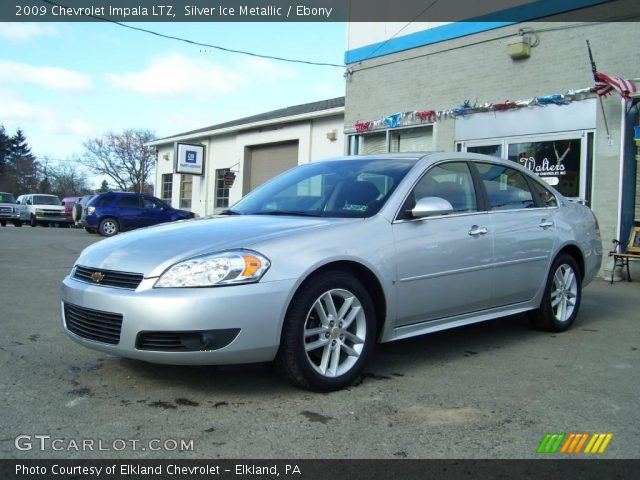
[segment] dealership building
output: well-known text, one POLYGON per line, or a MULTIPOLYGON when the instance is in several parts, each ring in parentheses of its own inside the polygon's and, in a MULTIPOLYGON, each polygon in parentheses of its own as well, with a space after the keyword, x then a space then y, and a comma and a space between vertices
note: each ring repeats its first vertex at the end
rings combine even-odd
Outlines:
POLYGON ((190 210, 201 216, 218 213, 267 180, 297 165, 344 154, 344 97, 283 108, 167 137, 148 143, 157 149, 155 195, 175 207, 190 210))
POLYGON ((628 238, 635 221, 640 221, 640 183, 633 128, 638 125, 638 108, 632 98, 625 101, 616 91, 601 100, 593 91, 594 79, 587 44, 589 40, 598 71, 626 79, 640 78, 640 65, 635 54, 640 28, 639 23, 531 22, 514 23, 508 22, 476 23, 463 22, 438 24, 411 23, 397 36, 393 36, 404 23, 350 23, 347 29, 345 130, 348 152, 361 154, 423 150, 438 150, 485 153, 519 162, 535 171, 566 196, 588 202, 599 218, 605 252, 609 250, 611 238, 628 238))

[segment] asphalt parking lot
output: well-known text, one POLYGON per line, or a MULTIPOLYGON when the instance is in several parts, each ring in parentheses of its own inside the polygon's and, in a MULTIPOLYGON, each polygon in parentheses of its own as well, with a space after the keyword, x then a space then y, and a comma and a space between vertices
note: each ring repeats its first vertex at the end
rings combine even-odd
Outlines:
POLYGON ((60 323, 59 285, 83 247, 101 239, 80 229, 0 228, 0 308, 3 334, 0 339, 1 422, 0 458, 495 458, 535 458, 537 447, 546 432, 612 432, 614 438, 601 458, 638 458, 640 440, 640 282, 609 284, 599 279, 585 289, 580 315, 573 329, 561 335, 531 330, 524 315, 399 342, 379 346, 358 385, 342 392, 318 394, 296 389, 278 377, 268 365, 228 367, 184 367, 147 364, 111 356, 83 348, 66 337, 60 323), (93 449, 78 453, 72 445, 94 439, 93 449), (194 449, 182 451, 173 444, 191 440, 194 449), (16 437, 26 435, 19 442, 22 450, 15 448, 16 437), (52 437, 44 440, 35 439, 36 434, 52 437))

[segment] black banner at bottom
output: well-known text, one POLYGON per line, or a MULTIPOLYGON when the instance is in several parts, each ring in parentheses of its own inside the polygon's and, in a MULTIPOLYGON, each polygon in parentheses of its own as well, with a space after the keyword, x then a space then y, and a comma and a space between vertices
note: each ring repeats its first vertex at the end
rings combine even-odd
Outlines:
POLYGON ((200 480, 218 478, 222 480, 236 480, 254 478, 270 478, 312 480, 316 479, 345 480, 373 479, 378 480, 388 480, 490 479, 562 479, 601 480, 610 478, 635 480, 640 478, 640 460, 552 459, 528 460, 137 460, 0 460, 0 478, 4 480, 13 479, 41 479, 72 480, 99 479, 105 480, 142 479, 189 479, 200 480))

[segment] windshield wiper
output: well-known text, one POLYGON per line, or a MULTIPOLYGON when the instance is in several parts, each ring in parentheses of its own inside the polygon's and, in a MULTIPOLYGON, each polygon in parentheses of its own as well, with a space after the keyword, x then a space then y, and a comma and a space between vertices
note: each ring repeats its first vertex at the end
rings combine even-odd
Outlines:
POLYGON ((219 214, 222 215, 243 215, 243 213, 241 212, 230 209, 225 209, 219 214))
POLYGON ((319 217, 323 216, 321 212, 303 211, 298 211, 276 210, 270 210, 268 211, 261 211, 251 213, 254 215, 269 215, 292 216, 300 216, 319 217))

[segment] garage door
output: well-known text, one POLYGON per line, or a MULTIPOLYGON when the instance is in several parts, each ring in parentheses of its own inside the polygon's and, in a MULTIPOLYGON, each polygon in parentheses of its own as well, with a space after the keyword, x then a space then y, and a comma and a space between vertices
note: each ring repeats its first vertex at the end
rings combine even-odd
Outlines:
POLYGON ((247 193, 263 183, 286 170, 295 167, 298 163, 298 141, 292 142, 254 146, 249 148, 246 156, 245 173, 245 193, 247 193))

